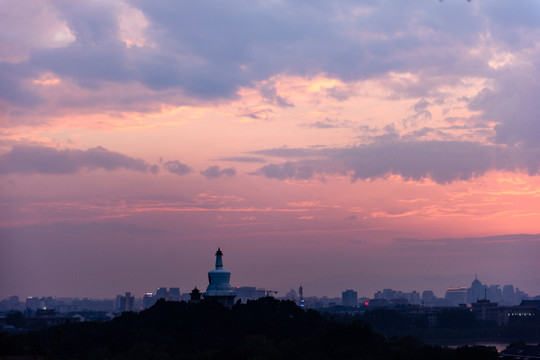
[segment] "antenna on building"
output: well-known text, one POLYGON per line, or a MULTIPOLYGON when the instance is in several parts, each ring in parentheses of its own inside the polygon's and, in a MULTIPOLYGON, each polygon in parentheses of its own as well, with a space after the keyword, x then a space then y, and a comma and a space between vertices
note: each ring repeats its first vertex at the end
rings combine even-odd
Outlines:
POLYGON ((302 308, 304 308, 305 304, 305 302, 303 294, 303 288, 301 284, 300 283, 299 292, 299 306, 302 308))

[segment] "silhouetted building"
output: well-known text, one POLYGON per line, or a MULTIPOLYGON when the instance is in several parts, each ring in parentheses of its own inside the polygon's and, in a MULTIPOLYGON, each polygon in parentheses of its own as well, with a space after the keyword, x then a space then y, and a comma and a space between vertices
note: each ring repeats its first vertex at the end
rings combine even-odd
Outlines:
POLYGON ((152 294, 154 293, 148 292, 143 295, 143 304, 142 304, 144 309, 148 309, 149 308, 155 304, 157 300, 157 297, 152 294))
POLYGON ((171 287, 169 290, 169 300, 174 301, 180 301, 181 297, 180 292, 180 288, 176 287, 171 287))
POLYGON ((508 318, 530 318, 540 316, 540 300, 523 300, 520 305, 516 306, 506 307, 508 310, 508 318))
POLYGON ((161 287, 157 288, 155 296, 156 298, 156 300, 163 299, 167 299, 168 297, 168 291, 166 287, 161 287))
POLYGON ((348 307, 357 307, 358 305, 358 293, 355 291, 350 289, 343 292, 342 293, 342 305, 348 307))
POLYGON ((121 312, 125 312, 134 311, 134 304, 135 300, 133 294, 132 296, 130 292, 126 292, 124 296, 120 296, 119 301, 120 299, 119 310, 121 312))
POLYGON ((417 291, 407 292, 398 291, 391 289, 384 289, 381 291, 377 291, 374 295, 374 299, 378 300, 382 299, 386 300, 390 302, 399 303, 403 303, 404 299, 407 303, 416 304, 420 304, 420 295, 417 291))
POLYGON ((446 289, 445 299, 449 302, 451 306, 457 306, 461 304, 466 304, 467 302, 467 288, 465 287, 451 287, 446 289))
POLYGON ((302 308, 306 307, 305 306, 305 301, 303 291, 303 287, 304 286, 300 285, 298 293, 299 295, 299 300, 298 305, 302 308))
POLYGON ((435 302, 436 298, 436 297, 433 291, 429 290, 427 290, 422 292, 422 303, 425 305, 430 305, 435 302))
POLYGON ((236 294, 236 299, 237 299, 241 300, 244 304, 248 300, 256 300, 261 298, 265 296, 266 294, 266 290, 264 289, 258 289, 255 287, 251 287, 245 286, 243 287, 237 287, 234 289, 236 294))
POLYGON ((232 306, 234 303, 234 299, 236 295, 230 284, 230 279, 231 273, 223 268, 223 254, 219 247, 215 255, 216 256, 215 269, 208 272, 209 284, 203 296, 205 300, 214 300, 219 302, 226 306, 232 306))
POLYGON ((475 277, 475 278, 471 284, 470 288, 467 289, 467 301, 468 303, 472 303, 487 298, 487 287, 480 282, 476 276, 475 277))
POLYGON ((192 302, 197 303, 201 301, 201 297, 202 293, 200 291, 197 287, 195 287, 190 294, 190 302, 192 302))
POLYGON ((290 300, 296 302, 298 297, 297 292, 293 289, 292 289, 288 292, 287 292, 283 298, 286 300, 290 300))
POLYGON ((489 285, 486 290, 486 298, 489 300, 493 302, 500 302, 502 299, 502 291, 500 285, 489 285))
POLYGON ((33 297, 31 296, 27 298, 25 304, 27 309, 29 309, 33 311, 36 311, 40 306, 41 301, 40 300, 38 297, 33 297))
POLYGON ((515 292, 513 285, 505 285, 503 286, 502 295, 502 301, 503 301, 505 305, 514 305, 518 304, 518 301, 516 301, 515 292))
POLYGON ((0 311, 6 311, 15 310, 24 311, 24 304, 19 301, 19 297, 17 296, 10 296, 0 301, 0 311))
POLYGON ((389 301, 397 297, 397 294, 398 292, 394 290, 387 288, 389 289, 383 289, 383 291, 377 291, 374 295, 374 299, 384 299, 388 301, 389 301))
POLYGON ((474 313, 476 318, 480 320, 493 322, 498 325, 502 325, 506 320, 507 314, 502 312, 503 308, 498 308, 498 304, 489 300, 485 299, 483 300, 479 300, 475 302, 471 303, 472 312, 474 313), (502 316, 505 315, 505 317, 502 316))
POLYGON ((387 307, 390 305, 390 301, 387 300, 383 298, 376 298, 369 300, 369 301, 367 306, 376 308, 383 307, 387 307))

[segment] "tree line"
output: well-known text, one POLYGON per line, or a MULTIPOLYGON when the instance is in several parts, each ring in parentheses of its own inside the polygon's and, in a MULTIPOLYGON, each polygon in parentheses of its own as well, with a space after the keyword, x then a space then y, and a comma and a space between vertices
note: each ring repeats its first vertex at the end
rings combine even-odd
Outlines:
POLYGON ((266 297, 261 299, 227 308, 216 302, 189 303, 160 301, 150 308, 139 313, 126 312, 109 322, 100 323, 96 322, 69 323, 36 331, 13 335, 0 334, 0 358, 8 356, 31 356, 49 359, 112 359, 116 360, 131 359, 242 359, 411 359, 469 360, 497 359, 498 353, 493 347, 467 346, 454 349, 426 344, 409 336, 389 338, 373 330, 367 322, 360 320, 342 322, 326 317, 315 311, 301 309, 293 302, 266 297))

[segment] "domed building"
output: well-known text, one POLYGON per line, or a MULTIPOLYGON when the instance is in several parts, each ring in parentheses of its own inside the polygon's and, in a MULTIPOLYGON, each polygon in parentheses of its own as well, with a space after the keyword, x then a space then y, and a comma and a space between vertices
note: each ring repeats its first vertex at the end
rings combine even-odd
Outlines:
POLYGON ((223 268, 223 254, 219 247, 215 255, 216 256, 215 269, 208 272, 209 284, 205 292, 202 294, 205 300, 214 300, 219 302, 226 306, 232 306, 234 303, 234 299, 236 295, 230 284, 230 279, 231 273, 223 268))
POLYGON ((478 279, 476 275, 475 276, 475 280, 471 283, 471 287, 467 289, 467 299, 468 303, 472 303, 486 298, 486 291, 487 287, 481 283, 478 279))

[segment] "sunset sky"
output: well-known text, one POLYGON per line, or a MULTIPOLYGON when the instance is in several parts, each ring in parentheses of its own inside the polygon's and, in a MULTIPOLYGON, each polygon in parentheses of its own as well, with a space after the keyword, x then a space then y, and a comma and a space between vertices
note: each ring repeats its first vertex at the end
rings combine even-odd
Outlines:
POLYGON ((193 1, 162 0, 42 1, 0 0, 0 299, 9 295, 113 297, 128 290, 139 296, 160 286, 205 289, 218 245, 224 252, 224 267, 232 271, 231 285, 265 287, 283 294, 303 283, 306 295, 337 296, 346 289, 356 289, 362 297, 387 287, 405 291, 433 290, 441 298, 448 286, 469 286, 475 275, 485 284, 512 284, 533 296, 540 294, 540 1, 532 0, 289 1, 285 0, 193 1))

